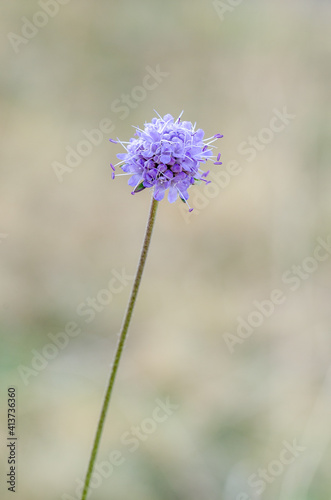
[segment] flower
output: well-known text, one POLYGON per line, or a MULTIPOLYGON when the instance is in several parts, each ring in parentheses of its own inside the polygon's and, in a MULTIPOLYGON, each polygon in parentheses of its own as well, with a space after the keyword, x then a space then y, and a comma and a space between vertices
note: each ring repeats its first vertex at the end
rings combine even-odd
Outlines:
MULTIPOLYGON (((188 194, 188 188, 197 181, 211 182, 206 180, 209 171, 204 172, 199 168, 201 163, 214 158, 211 144, 223 135, 217 134, 210 138, 203 140, 204 133, 202 129, 195 130, 195 125, 187 121, 181 121, 182 112, 176 121, 171 114, 166 114, 163 118, 158 114, 159 118, 154 117, 150 123, 145 123, 144 130, 136 127, 135 138, 131 138, 129 142, 115 141, 110 138, 110 142, 119 143, 125 148, 126 153, 116 154, 121 161, 115 166, 120 165, 124 175, 131 175, 128 184, 134 188, 132 194, 139 192, 147 188, 153 188, 154 199, 159 201, 164 198, 166 190, 168 190, 168 201, 171 203, 175 202, 178 196, 187 204, 188 194)), ((111 164, 113 179, 115 176, 115 167, 111 164)), ((220 153, 215 164, 220 166, 220 153)))

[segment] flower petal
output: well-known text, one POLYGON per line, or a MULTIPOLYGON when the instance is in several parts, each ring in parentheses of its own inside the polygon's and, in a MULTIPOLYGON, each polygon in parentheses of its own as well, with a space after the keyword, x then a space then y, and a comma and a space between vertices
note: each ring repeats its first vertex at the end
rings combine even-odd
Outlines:
POLYGON ((160 201, 164 198, 165 192, 165 188, 156 187, 154 191, 154 199, 158 201, 160 201))
POLYGON ((168 201, 171 203, 175 202, 178 196, 178 192, 176 186, 170 186, 168 196, 168 201))
POLYGON ((128 185, 134 187, 142 180, 142 176, 139 174, 134 174, 128 181, 128 185))

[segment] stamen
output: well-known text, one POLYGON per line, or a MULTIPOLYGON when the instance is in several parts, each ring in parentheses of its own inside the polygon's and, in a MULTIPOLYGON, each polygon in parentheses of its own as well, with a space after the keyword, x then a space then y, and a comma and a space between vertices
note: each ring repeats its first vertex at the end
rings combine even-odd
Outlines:
POLYGON ((138 182, 135 187, 133 191, 131 193, 133 196, 135 193, 137 188, 142 181, 143 180, 143 176, 138 182))
POLYGON ((220 138, 223 138, 223 135, 221 134, 215 134, 215 135, 204 140, 205 142, 210 140, 213 139, 212 143, 213 142, 215 141, 213 140, 216 140, 220 138))
POLYGON ((132 127, 136 129, 137 130, 138 130, 143 133, 146 131, 142 129, 137 126, 132 125, 132 127))
POLYGON ((179 116, 177 120, 177 123, 180 123, 181 116, 183 115, 184 111, 183 109, 179 116))
POLYGON ((128 153, 128 150, 124 143, 124 142, 119 139, 118 140, 118 141, 124 148, 128 153))
POLYGON ((177 186, 176 187, 176 188, 182 200, 185 202, 189 209, 189 212, 192 212, 193 210, 193 208, 191 208, 187 201, 177 186))
POLYGON ((186 155, 185 156, 185 157, 192 161, 193 162, 195 161, 190 157, 186 155))
POLYGON ((162 120, 162 118, 158 112, 154 109, 154 112, 158 115, 161 120, 162 120))
POLYGON ((123 160, 119 161, 116 165, 115 163, 115 167, 121 164, 125 164, 126 162, 126 160, 123 160))
POLYGON ((209 145, 208 146, 210 145, 218 139, 216 138, 213 138, 205 140, 210 142, 205 142, 209 145))

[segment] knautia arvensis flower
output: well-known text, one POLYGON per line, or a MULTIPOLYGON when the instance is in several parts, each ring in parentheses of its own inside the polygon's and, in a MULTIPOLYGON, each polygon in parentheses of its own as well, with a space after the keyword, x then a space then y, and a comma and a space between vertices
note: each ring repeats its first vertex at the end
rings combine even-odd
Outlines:
POLYGON ((139 192, 147 188, 152 188, 151 206, 139 261, 128 304, 124 317, 112 366, 94 439, 84 483, 81 500, 87 500, 91 481, 112 392, 138 293, 149 248, 159 202, 163 199, 168 189, 168 201, 172 203, 179 197, 188 205, 188 188, 200 180, 209 183, 206 179, 209 172, 200 169, 200 165, 208 160, 215 160, 214 165, 220 165, 220 152, 216 157, 213 153, 213 142, 222 137, 221 133, 204 140, 204 133, 202 129, 195 130, 196 125, 186 121, 181 121, 182 112, 176 121, 169 113, 163 117, 153 118, 150 123, 145 123, 144 130, 136 127, 135 137, 126 142, 110 139, 113 143, 119 143, 125 148, 126 152, 117 155, 120 161, 116 166, 111 165, 112 170, 112 178, 115 178, 115 167, 119 164, 124 173, 118 175, 130 175, 129 184, 133 189, 132 194, 139 192))
POLYGON ((161 201, 168 189, 168 201, 171 203, 175 202, 178 196, 187 204, 189 187, 199 181, 210 183, 206 179, 209 172, 201 170, 200 165, 214 159, 214 165, 220 165, 220 154, 213 156, 212 143, 223 136, 219 133, 205 140, 203 129, 195 130, 196 124, 186 121, 181 121, 182 112, 176 121, 171 114, 152 118, 151 122, 145 124, 143 130, 136 127, 135 137, 128 142, 110 139, 111 142, 120 143, 127 151, 116 155, 121 161, 116 165, 111 164, 113 179, 115 175, 115 167, 119 165, 124 173, 119 175, 131 175, 128 184, 133 188, 132 195, 147 188, 152 188, 154 200, 161 201))

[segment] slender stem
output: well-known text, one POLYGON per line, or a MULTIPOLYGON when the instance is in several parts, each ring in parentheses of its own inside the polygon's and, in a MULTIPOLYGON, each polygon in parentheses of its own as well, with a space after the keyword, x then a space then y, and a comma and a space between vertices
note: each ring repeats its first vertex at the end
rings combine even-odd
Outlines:
POLYGON ((127 334, 138 292, 151 239, 158 203, 153 197, 152 200, 149 217, 139 262, 129 302, 122 326, 116 352, 103 404, 97 428, 93 446, 90 458, 81 500, 86 500, 90 482, 98 450, 103 429, 113 387, 127 334))

